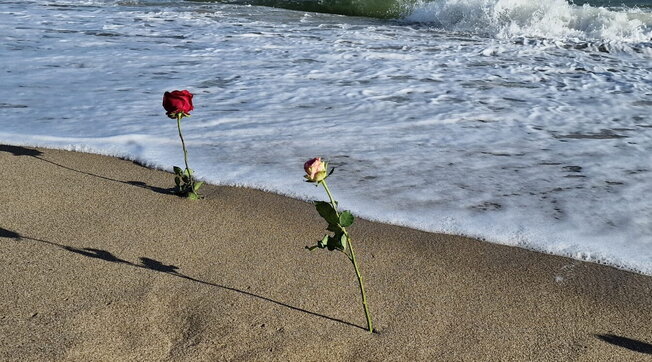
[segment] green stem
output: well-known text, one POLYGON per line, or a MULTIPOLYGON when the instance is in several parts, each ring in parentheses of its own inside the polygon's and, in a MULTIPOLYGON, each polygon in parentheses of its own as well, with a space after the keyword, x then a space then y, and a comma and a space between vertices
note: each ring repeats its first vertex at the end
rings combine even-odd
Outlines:
POLYGON ((181 120, 183 117, 182 113, 178 113, 177 116, 177 121, 179 136, 181 140, 184 154, 184 159, 186 170, 188 174, 189 179, 189 183, 192 187, 193 181, 193 177, 188 165, 187 152, 181 129, 181 120))
POLYGON ((336 212, 336 213, 339 218, 339 213, 337 210, 337 205, 326 183, 325 179, 321 181, 320 182, 324 188, 330 200, 331 205, 336 212))
POLYGON ((355 253, 353 247, 351 239, 347 235, 348 243, 351 254, 350 259, 354 267, 358 281, 362 299, 365 315, 367 322, 368 329, 370 333, 373 333, 373 325, 364 287, 363 283, 363 279, 356 261, 355 253))
MULTIPOLYGON (((351 239, 346 229, 342 227, 342 231, 346 235, 350 252, 350 257, 348 254, 347 256, 352 263, 354 267, 358 281, 361 294, 362 300, 363 305, 368 327, 370 333, 373 333, 373 325, 367 301, 365 289, 364 288, 363 279, 357 263, 354 250, 351 239)), ((337 205, 329 189, 325 180, 323 180, 319 183, 321 183, 325 190, 330 200, 330 202, 338 217, 338 219, 340 215, 337 208, 337 205)))

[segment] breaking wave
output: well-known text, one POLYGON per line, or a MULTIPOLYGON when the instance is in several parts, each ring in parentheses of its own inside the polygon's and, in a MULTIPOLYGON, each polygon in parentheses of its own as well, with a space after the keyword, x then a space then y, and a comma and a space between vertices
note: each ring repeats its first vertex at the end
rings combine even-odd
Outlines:
POLYGON ((598 40, 634 43, 643 43, 650 42, 652 37, 652 13, 636 9, 623 9, 617 10, 587 5, 579 6, 570 4, 564 0, 548 0, 544 2, 536 2, 528 0, 440 0, 414 4, 411 11, 404 19, 410 22, 426 23, 444 30, 485 34, 501 38, 512 38, 521 36, 569 40, 598 40))

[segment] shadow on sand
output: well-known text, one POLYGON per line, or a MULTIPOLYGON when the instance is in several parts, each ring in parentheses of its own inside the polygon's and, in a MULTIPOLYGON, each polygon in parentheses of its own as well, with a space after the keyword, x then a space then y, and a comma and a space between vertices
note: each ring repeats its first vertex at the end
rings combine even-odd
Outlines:
POLYGON ((134 263, 119 258, 108 251, 94 248, 78 248, 46 240, 24 236, 12 231, 0 227, 0 238, 7 238, 19 241, 31 241, 46 244, 76 254, 91 258, 124 265, 136 268, 151 270, 205 285, 241 294, 281 306, 289 309, 325 319, 335 322, 358 328, 366 331, 366 328, 346 321, 307 310, 257 294, 231 287, 197 279, 183 274, 178 271, 179 267, 172 265, 167 265, 157 260, 145 257, 140 257, 140 263, 134 263))
POLYGON ((652 344, 647 343, 640 341, 624 337, 611 334, 599 334, 601 335, 596 335, 596 337, 608 343, 640 353, 652 355, 652 344))
POLYGON ((0 152, 8 152, 15 156, 29 156, 64 169, 78 173, 99 178, 105 180, 142 188, 147 189, 160 194, 174 194, 174 188, 163 188, 147 185, 146 183, 139 181, 124 181, 111 178, 83 171, 72 168, 43 158, 43 152, 38 150, 19 146, 3 145, 0 144, 0 152))

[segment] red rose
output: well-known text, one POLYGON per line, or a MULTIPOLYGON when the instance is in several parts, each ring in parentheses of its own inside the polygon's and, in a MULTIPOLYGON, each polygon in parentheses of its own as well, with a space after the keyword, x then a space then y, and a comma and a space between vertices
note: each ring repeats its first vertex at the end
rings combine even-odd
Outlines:
POLYGON ((175 90, 171 92, 165 92, 163 98, 163 106, 167 113, 168 117, 175 119, 180 112, 183 116, 187 116, 194 108, 192 102, 193 94, 186 90, 178 91, 180 90, 175 90))

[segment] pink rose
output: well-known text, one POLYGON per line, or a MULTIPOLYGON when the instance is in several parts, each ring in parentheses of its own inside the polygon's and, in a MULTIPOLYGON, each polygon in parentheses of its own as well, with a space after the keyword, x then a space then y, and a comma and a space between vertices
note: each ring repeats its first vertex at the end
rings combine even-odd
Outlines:
POLYGON ((163 99, 163 106, 167 113, 168 117, 172 118, 172 119, 176 118, 178 114, 182 113, 182 116, 187 116, 194 108, 192 102, 193 94, 186 90, 178 91, 180 90, 175 90, 171 92, 165 92, 163 99))
POLYGON ((313 182, 320 182, 326 178, 327 174, 327 164, 322 161, 320 157, 319 157, 308 160, 304 165, 304 169, 306 173, 305 177, 308 181, 313 182))

